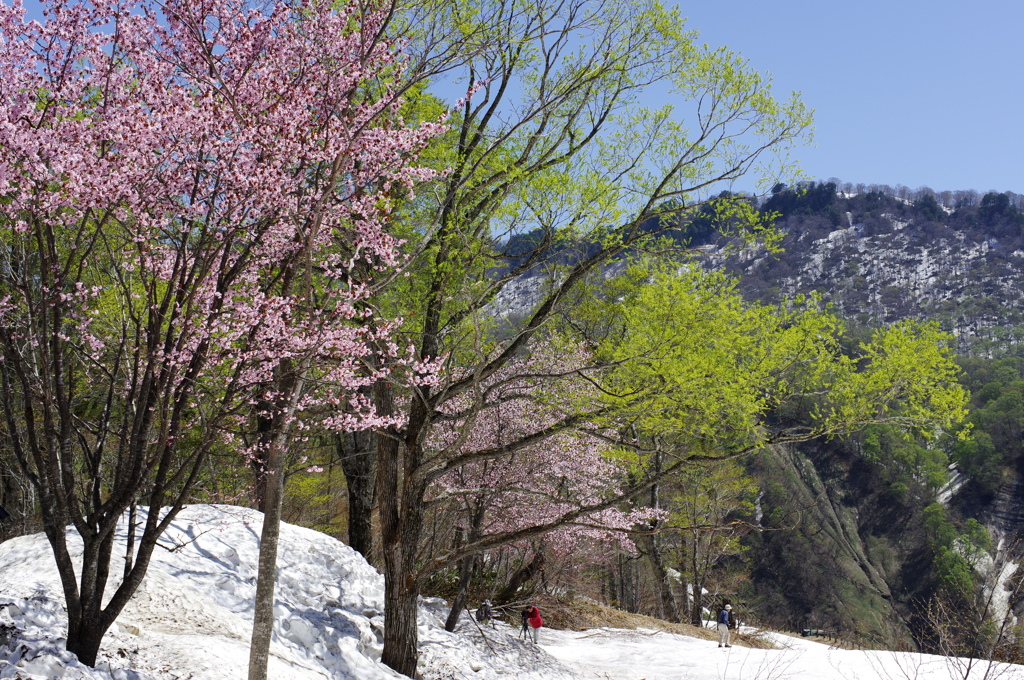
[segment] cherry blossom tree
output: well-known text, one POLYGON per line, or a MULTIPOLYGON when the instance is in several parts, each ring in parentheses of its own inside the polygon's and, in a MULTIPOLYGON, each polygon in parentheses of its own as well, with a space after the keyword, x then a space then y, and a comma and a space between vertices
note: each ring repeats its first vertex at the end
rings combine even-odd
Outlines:
POLYGON ((461 582, 446 625, 452 631, 466 602, 473 564, 478 553, 540 536, 551 549, 565 554, 585 539, 631 543, 624 535, 651 513, 628 510, 629 502, 592 511, 582 509, 605 505, 608 498, 621 498, 626 466, 616 460, 607 441, 590 435, 585 428, 599 426, 586 420, 587 406, 595 400, 593 385, 582 375, 593 362, 587 351, 549 339, 539 343, 488 378, 445 405, 445 413, 427 445, 430 457, 444 460, 449 471, 439 478, 428 500, 433 508, 444 507, 457 518, 452 550, 431 554, 422 567, 431 571, 459 561, 461 582))
MULTIPOLYGON (((388 11, 352 5, 336 11, 327 3, 273 2, 258 10, 238 0, 107 2, 46 2, 44 22, 26 22, 23 7, 0 5, 0 365, 3 443, 39 493, 43 523, 58 566, 69 614, 68 649, 93 665, 103 636, 142 581, 159 537, 187 499, 211 450, 235 445, 254 408, 273 424, 250 453, 266 457, 271 474, 307 413, 322 411, 322 425, 340 431, 388 425, 358 393, 385 373, 361 360, 373 353, 391 358, 389 369, 425 372, 405 360, 390 338, 396 321, 377 317, 369 303, 372 277, 379 282, 401 265, 396 242, 384 225, 394 200, 430 174, 410 162, 439 125, 404 126, 393 81, 401 71, 394 47, 383 38, 388 11), (106 600, 117 521, 138 502, 151 508, 128 545, 123 576, 106 600), (75 550, 65 537, 72 523, 84 548, 77 576, 75 550)), ((273 550, 262 560, 259 590, 273 602, 273 550)), ((268 502, 264 540, 273 543, 281 501, 268 502)), ((282 474, 269 487, 279 490, 282 474)))

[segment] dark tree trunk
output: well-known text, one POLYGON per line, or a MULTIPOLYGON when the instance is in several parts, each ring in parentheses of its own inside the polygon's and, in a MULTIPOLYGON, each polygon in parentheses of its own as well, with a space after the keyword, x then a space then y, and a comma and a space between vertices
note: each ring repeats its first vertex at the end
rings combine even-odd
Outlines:
POLYGON ((617 579, 615 565, 609 561, 606 565, 605 576, 602 586, 604 597, 604 601, 610 605, 617 605, 617 579))
MULTIPOLYGON (((449 632, 454 632, 460 615, 467 604, 470 584, 478 558, 477 554, 467 557, 460 561, 460 577, 458 590, 444 628, 449 632)), ((468 537, 470 543, 478 539, 485 514, 486 504, 480 501, 472 512, 468 537)))
POLYGON ((259 443, 250 460, 250 465, 254 474, 254 501, 258 510, 265 515, 267 511, 267 496, 268 472, 271 468, 268 458, 269 452, 268 443, 271 437, 274 423, 271 413, 274 406, 265 399, 261 399, 258 403, 256 409, 256 436, 259 443))
POLYGON ((376 439, 372 431, 360 431, 349 433, 339 434, 337 438, 337 451, 346 480, 348 496, 349 523, 348 532, 349 545, 366 558, 370 558, 373 546, 372 514, 375 502, 374 497, 374 476, 376 439))
POLYGON ((137 515, 138 506, 137 502, 133 501, 130 507, 128 521, 126 546, 124 558, 125 562, 122 577, 123 581, 129 579, 134 563, 134 557, 136 537, 137 515))
POLYGON ((662 617, 672 622, 680 622, 680 611, 672 587, 671 578, 665 566, 657 535, 645 535, 642 541, 651 566, 660 604, 662 617))
POLYGON ((95 666, 102 640, 107 628, 101 626, 99 621, 89 616, 89 620, 83 619, 81 628, 73 639, 69 636, 67 643, 67 650, 75 654, 80 662, 90 667, 95 666))
POLYGON ((445 624, 445 629, 449 632, 454 632, 457 626, 458 620, 462 612, 467 605, 470 580, 472 576, 474 564, 476 560, 476 556, 471 556, 465 558, 460 561, 460 577, 458 590, 454 600, 445 624))
MULTIPOLYGON (((411 677, 415 676, 418 659, 418 609, 419 583, 416 578, 415 557, 423 520, 422 490, 409 479, 409 470, 415 470, 419 462, 417 441, 399 441, 399 432, 390 429, 377 435, 377 491, 381 528, 382 569, 385 580, 385 626, 382 662, 397 672, 411 677)), ((379 414, 388 415, 394 413, 394 398, 391 385, 379 382, 374 389, 376 407, 379 414)), ((409 431, 415 431, 415 419, 410 419, 409 431)))
POLYGON ((497 597, 495 601, 500 604, 505 604, 510 602, 514 599, 521 588, 543 570, 545 559, 544 551, 542 546, 535 546, 533 559, 513 574, 506 586, 497 597))
POLYGON ((633 561, 620 552, 618 556, 619 570, 620 578, 619 583, 620 587, 619 598, 620 607, 631 613, 637 613, 638 609, 637 597, 635 579, 635 565, 633 561))
POLYGON ((0 458, 0 504, 10 515, 4 519, 0 512, 0 542, 13 537, 24 535, 39 530, 35 516, 34 490, 29 481, 16 466, 8 450, 0 458))
MULTIPOLYGON (((680 622, 680 614, 673 590, 670 576, 664 564, 659 535, 657 531, 659 522, 651 519, 650 526, 651 533, 642 534, 642 543, 651 565, 658 596, 660 612, 662 617, 672 622, 680 622)), ((650 496, 650 507, 656 510, 660 509, 660 485, 656 484, 651 487, 650 496)), ((656 447, 656 451, 653 457, 653 466, 656 473, 662 473, 662 455, 660 447, 656 447)))
MULTIPOLYGON (((384 650, 382 657, 382 662, 397 672, 410 677, 415 677, 418 660, 418 608, 419 588, 414 579, 409 579, 393 587, 385 590, 385 617, 384 650)), ((392 574, 391 578, 401 580, 402 575, 392 574)), ((389 561, 386 552, 384 561, 386 566, 389 561)), ((385 565, 385 574, 390 572, 385 565)))
MULTIPOLYGON (((112 555, 114 530, 121 513, 111 513, 88 537, 83 537, 84 551, 79 585, 65 539, 65 531, 57 528, 60 523, 44 516, 47 526, 46 532, 52 547, 64 589, 69 621, 68 628, 67 649, 75 654, 82 663, 91 666, 95 665, 102 639, 143 581, 158 539, 167 523, 173 519, 182 507, 177 501, 162 518, 159 511, 148 512, 144 532, 138 542, 137 554, 132 566, 105 606, 101 606, 108 579, 112 555)), ((149 499, 151 509, 164 507, 165 493, 158 487, 149 499)))
POLYGON ((700 584, 693 582, 691 584, 691 598, 690 623, 695 626, 703 626, 702 618, 703 604, 702 588, 700 584))

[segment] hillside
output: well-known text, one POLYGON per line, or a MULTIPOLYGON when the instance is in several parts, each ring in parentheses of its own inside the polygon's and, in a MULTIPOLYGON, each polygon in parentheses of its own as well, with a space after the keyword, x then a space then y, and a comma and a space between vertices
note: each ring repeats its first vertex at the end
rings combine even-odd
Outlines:
POLYGON ((933 319, 958 338, 958 350, 965 354, 983 354, 1016 346, 1024 336, 1024 300, 1020 294, 1024 280, 1024 220, 1018 195, 990 193, 980 197, 967 191, 942 206, 931 193, 908 194, 906 199, 876 191, 849 195, 838 192, 834 183, 811 184, 793 189, 779 188, 760 210, 780 214, 776 225, 784 234, 779 253, 748 249, 722 256, 721 246, 705 248, 711 262, 741 276, 741 287, 750 298, 772 301, 817 291, 843 317, 868 326, 904 318, 933 319))
MULTIPOLYGON (((775 304, 803 295, 816 295, 851 328, 850 351, 875 328, 905 319, 933 321, 952 336, 964 370, 961 380, 973 395, 970 436, 907 440, 887 428, 872 428, 849 438, 773 448, 745 462, 760 486, 758 529, 745 535, 746 557, 719 563, 719 579, 724 589, 748 566, 752 568, 740 591, 747 607, 770 624, 792 630, 810 626, 839 631, 868 645, 931 644, 931 623, 922 620, 922 607, 952 581, 963 587, 963 572, 985 586, 998 612, 1020 612, 1019 579, 1005 579, 1019 558, 1011 551, 1024 529, 1024 364, 1019 357, 1024 324, 1024 196, 1010 193, 940 192, 826 182, 776 187, 768 199, 754 206, 764 215, 774 214, 782 238, 777 252, 718 236, 714 204, 682 215, 675 235, 706 267, 732 273, 746 299, 775 304), (971 534, 972 521, 984 527, 987 558, 966 567, 956 546, 971 534)), ((496 315, 514 318, 527 314, 544 286, 546 271, 541 267, 507 285, 491 306, 496 315)), ((568 247, 548 253, 547 262, 566 262, 568 247)), ((615 276, 622 264, 606 266, 604 276, 615 276)), ((725 201, 752 201, 726 193, 725 201)))
POLYGON ((700 248, 707 266, 724 268, 739 278, 739 286, 747 298, 774 303, 814 293, 864 336, 873 328, 905 319, 934 321, 952 335, 964 369, 962 380, 972 393, 971 435, 962 441, 952 438, 908 441, 883 428, 872 428, 845 440, 821 441, 762 453, 749 464, 761 483, 768 527, 783 530, 757 533, 746 539, 754 566, 748 602, 778 625, 835 627, 871 645, 912 637, 920 644, 934 644, 922 609, 953 576, 941 565, 976 522, 984 528, 991 553, 966 571, 987 585, 988 606, 997 612, 1020 611, 1019 579, 1006 580, 1019 558, 1014 551, 1024 529, 1024 470, 1021 457, 1022 379, 1019 351, 1024 332, 1024 219, 1020 196, 1009 194, 903 192, 901 197, 870 188, 862 193, 841 193, 834 183, 808 184, 793 188, 780 187, 759 209, 780 215, 776 224, 783 234, 780 253, 751 248, 728 251, 724 240, 700 248))

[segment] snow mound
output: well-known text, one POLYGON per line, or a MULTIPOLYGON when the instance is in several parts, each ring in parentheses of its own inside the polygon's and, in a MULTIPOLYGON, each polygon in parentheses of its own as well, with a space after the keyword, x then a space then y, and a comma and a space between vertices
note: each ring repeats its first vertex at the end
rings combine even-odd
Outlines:
MULTIPOLYGON (((96 668, 86 667, 64 649, 67 627, 62 590, 48 542, 42 534, 16 538, 0 544, 0 679, 151 680, 177 679, 212 680, 245 679, 247 671, 262 515, 254 510, 230 506, 195 505, 184 508, 161 539, 141 588, 104 638, 96 668)), ((278 562, 274 634, 271 647, 269 677, 284 679, 380 680, 403 677, 380 663, 383 635, 383 579, 361 556, 343 543, 313 530, 282 523, 278 562)), ((569 680, 576 677, 541 649, 519 641, 507 626, 481 631, 466 615, 455 634, 442 630, 448 607, 440 600, 424 600, 419 617, 421 653, 420 675, 426 680, 494 679, 513 676, 530 680, 569 680)), ((121 522, 112 572, 125 551, 127 527, 121 522)), ((75 558, 81 558, 81 540, 71 528, 66 533, 75 558)))

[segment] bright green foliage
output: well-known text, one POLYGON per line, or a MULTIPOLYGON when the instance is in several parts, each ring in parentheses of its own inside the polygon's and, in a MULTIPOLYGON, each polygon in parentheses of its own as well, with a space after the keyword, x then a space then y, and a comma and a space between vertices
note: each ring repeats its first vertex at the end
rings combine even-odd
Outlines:
POLYGON ((950 592, 959 593, 971 593, 975 583, 974 575, 969 563, 957 550, 944 546, 937 546, 933 561, 933 569, 942 587, 950 592))
POLYGON ((992 548, 991 538, 986 528, 974 518, 969 518, 964 525, 964 530, 959 540, 958 547, 972 566, 976 566, 979 562, 992 548))
POLYGON ((955 527, 948 518, 945 507, 938 503, 932 503, 924 509, 924 525, 930 544, 936 547, 952 547, 957 535, 955 527))
POLYGON ((799 299, 785 308, 743 302, 730 278, 698 269, 652 266, 647 271, 649 283, 617 305, 619 325, 608 330, 600 350, 609 367, 603 383, 610 408, 644 432, 652 433, 706 456, 720 457, 754 450, 769 443, 835 435, 880 422, 930 435, 934 428, 947 428, 965 416, 966 393, 956 382, 956 367, 936 328, 905 323, 876 332, 869 342, 860 345, 858 356, 848 356, 840 350, 841 322, 810 299, 799 299), (770 413, 776 418, 772 427, 765 423, 770 413))
POLYGON ((863 444, 864 457, 876 465, 893 493, 902 498, 918 489, 924 489, 930 497, 947 483, 949 459, 944 451, 927 440, 912 437, 892 426, 886 425, 872 425, 865 429, 863 444))
POLYGON ((971 593, 975 583, 975 568, 991 549, 991 539, 986 529, 975 519, 968 519, 964 526, 963 534, 959 532, 949 517, 945 507, 938 503, 933 503, 924 509, 924 525, 933 554, 933 570, 941 587, 955 593, 971 593))
POLYGON ((831 394, 818 413, 831 428, 841 428, 844 423, 886 422, 909 429, 915 429, 927 436, 931 427, 946 429, 966 417, 967 394, 957 381, 958 371, 947 343, 948 336, 940 331, 936 325, 902 321, 897 324, 874 331, 870 342, 860 345, 860 356, 843 362, 831 394))

